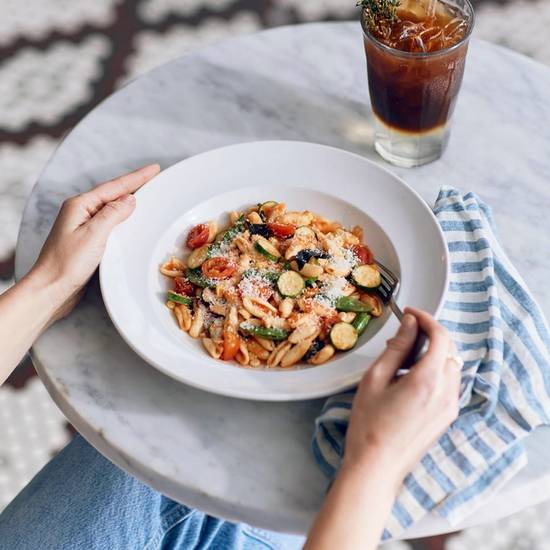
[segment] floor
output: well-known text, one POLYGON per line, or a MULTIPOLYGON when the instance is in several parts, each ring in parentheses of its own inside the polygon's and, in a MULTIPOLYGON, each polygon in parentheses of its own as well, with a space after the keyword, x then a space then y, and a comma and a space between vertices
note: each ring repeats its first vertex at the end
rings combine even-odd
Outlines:
MULTIPOLYGON (((38 175, 63 135, 100 101, 126 82, 162 63, 209 42, 278 25, 321 20, 343 20, 357 17, 354 0, 96 0, 2 0, 2 15, 0 22, 0 292, 12 285, 14 248, 20 217, 27 197, 38 175)), ((50 457, 70 439, 70 430, 34 373, 32 366, 27 359, 16 371, 7 385, 0 389, 0 511, 50 457)), ((546 0, 521 0, 497 1, 477 0, 477 36, 509 47, 550 65, 550 52, 546 38, 550 22, 550 2, 546 0)), ((409 543, 389 543, 388 549, 466 550, 476 546, 485 550, 550 550, 545 532, 550 520, 550 505, 542 505, 495 524, 467 530, 452 537, 437 537, 409 543)))

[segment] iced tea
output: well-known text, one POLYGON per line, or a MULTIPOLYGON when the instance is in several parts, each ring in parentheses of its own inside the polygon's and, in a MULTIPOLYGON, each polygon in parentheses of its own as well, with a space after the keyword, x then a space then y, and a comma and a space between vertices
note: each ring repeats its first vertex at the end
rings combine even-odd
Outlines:
POLYGON ((375 148, 386 160, 402 166, 417 166, 439 158, 448 140, 450 119, 462 81, 469 38, 473 25, 473 10, 467 0, 457 0, 453 3, 439 0, 403 0, 398 6, 392 19, 369 24, 368 15, 364 9, 362 18, 371 104, 377 120, 375 148))

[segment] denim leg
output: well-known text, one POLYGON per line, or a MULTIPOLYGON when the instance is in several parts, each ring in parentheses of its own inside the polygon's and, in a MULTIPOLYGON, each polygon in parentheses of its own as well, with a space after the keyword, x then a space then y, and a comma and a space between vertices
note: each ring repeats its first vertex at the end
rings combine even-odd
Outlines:
POLYGON ((211 517, 168 499, 119 469, 97 452, 79 435, 46 466, 0 515, 0 550, 125 550, 236 549, 240 550, 263 549, 292 549, 300 547, 303 539, 261 531, 245 525, 237 525, 211 517))

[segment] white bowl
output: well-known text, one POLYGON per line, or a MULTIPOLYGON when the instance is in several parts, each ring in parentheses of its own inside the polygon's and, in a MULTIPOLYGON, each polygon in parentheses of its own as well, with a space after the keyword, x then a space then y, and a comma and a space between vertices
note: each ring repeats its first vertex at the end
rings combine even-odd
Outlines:
POLYGON ((265 141, 229 146, 201 154, 176 164, 161 173, 137 193, 137 207, 132 216, 112 232, 100 268, 101 291, 110 317, 123 338, 136 352, 153 366, 177 380, 207 391, 240 398, 274 401, 294 400, 320 397, 349 388, 357 383, 374 358, 383 350, 386 341, 396 330, 398 322, 388 313, 370 324, 359 345, 350 352, 338 354, 334 360, 318 367, 302 366, 291 369, 251 369, 211 359, 200 343, 178 329, 170 311, 164 306, 167 283, 157 270, 172 252, 181 254, 185 236, 192 226, 206 220, 222 218, 227 212, 268 200, 284 201, 290 209, 308 209, 349 226, 360 225, 365 229, 365 241, 379 260, 400 275, 402 281, 398 301, 402 306, 409 305, 422 308, 435 315, 442 305, 448 277, 448 256, 444 237, 429 207, 406 183, 391 173, 359 156, 335 148, 309 143, 282 141, 265 141))

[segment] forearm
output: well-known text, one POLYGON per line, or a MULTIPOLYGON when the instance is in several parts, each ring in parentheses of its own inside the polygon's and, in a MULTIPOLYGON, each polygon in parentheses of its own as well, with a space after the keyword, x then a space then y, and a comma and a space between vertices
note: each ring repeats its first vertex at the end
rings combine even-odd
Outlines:
POLYGON ((336 548, 340 550, 373 549, 378 546, 383 529, 391 510, 399 482, 399 475, 391 472, 391 467, 381 457, 373 454, 359 464, 346 464, 340 471, 335 480, 311 529, 305 546, 305 550, 331 550, 336 548))
POLYGON ((0 296, 0 385, 4 382, 23 357, 35 340, 46 327, 54 315, 56 307, 52 297, 54 293, 50 285, 43 284, 38 276, 32 272, 0 296))

